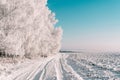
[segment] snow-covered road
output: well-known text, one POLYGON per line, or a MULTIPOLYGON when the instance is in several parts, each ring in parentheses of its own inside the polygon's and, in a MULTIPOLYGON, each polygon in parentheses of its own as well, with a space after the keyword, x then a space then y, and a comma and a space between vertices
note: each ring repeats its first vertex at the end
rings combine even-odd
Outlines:
POLYGON ((10 68, 5 72, 0 74, 0 80, 120 80, 120 54, 59 54, 54 56, 46 58, 42 58, 28 61, 21 63, 20 64, 10 68), (9 75, 8 73, 9 71, 9 75))
POLYGON ((72 68, 72 67, 67 64, 66 60, 67 56, 59 54, 51 57, 50 57, 42 59, 35 60, 31 62, 29 62, 25 64, 25 63, 18 66, 16 66, 14 71, 12 71, 10 72, 12 73, 7 76, 5 76, 5 75, 0 78, 0 80, 82 80, 82 79, 72 68))

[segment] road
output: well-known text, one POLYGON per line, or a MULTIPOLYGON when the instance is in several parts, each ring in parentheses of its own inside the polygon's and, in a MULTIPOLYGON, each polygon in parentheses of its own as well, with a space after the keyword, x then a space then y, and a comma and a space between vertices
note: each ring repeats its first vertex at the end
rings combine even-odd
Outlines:
POLYGON ((28 65, 24 65, 18 66, 21 68, 19 69, 18 69, 11 74, 7 77, 4 79, 2 80, 83 80, 72 68, 70 65, 68 65, 66 60, 67 56, 60 54, 50 57, 46 58, 43 59, 45 60, 41 60, 41 59, 37 61, 36 60, 31 63, 29 63, 28 65))

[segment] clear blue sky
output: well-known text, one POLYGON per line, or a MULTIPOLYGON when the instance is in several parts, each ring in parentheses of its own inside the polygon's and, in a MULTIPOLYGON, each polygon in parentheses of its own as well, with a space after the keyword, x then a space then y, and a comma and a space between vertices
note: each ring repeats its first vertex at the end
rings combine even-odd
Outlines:
POLYGON ((57 25, 63 26, 62 27, 64 31, 62 45, 62 49, 79 49, 92 50, 96 50, 117 51, 119 50, 120 52, 120 0, 48 0, 48 5, 51 10, 56 13, 56 16, 59 21, 59 22, 57 25))

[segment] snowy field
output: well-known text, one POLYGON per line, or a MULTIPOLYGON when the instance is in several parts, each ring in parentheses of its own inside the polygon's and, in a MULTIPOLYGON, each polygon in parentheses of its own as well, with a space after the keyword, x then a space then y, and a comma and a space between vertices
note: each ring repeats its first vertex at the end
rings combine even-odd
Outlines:
POLYGON ((79 75, 85 80, 120 80, 120 54, 118 53, 106 53, 104 54, 70 54, 68 58, 65 60, 67 60, 67 64, 71 66, 75 72, 79 75))
POLYGON ((19 62, 18 59, 10 60, 12 59, 1 59, 0 62, 0 80, 120 80, 120 54, 118 53, 93 54, 81 53, 77 54, 71 53, 63 53, 51 57, 43 58, 37 58, 32 60, 30 59, 19 59, 19 62))

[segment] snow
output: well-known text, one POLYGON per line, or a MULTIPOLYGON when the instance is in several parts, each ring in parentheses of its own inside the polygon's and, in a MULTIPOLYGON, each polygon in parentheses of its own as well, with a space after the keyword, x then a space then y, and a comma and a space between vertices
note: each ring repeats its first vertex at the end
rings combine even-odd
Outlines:
POLYGON ((11 62, 5 63, 1 62, 0 67, 0 80, 120 80, 120 53, 105 53, 100 54, 84 53, 69 53, 71 54, 63 53, 59 53, 53 56, 50 56, 46 58, 42 58, 40 57, 33 59, 29 59, 23 58, 25 59, 20 59, 19 61, 13 62, 9 60, 11 62))
POLYGON ((120 80, 120 74, 119 70, 115 70, 115 69, 119 69, 120 61, 120 53, 101 53, 97 54, 93 53, 95 54, 90 53, 92 54, 88 53, 85 53, 81 54, 71 54, 69 57, 68 59, 67 57, 68 65, 72 66, 73 70, 74 70, 85 80, 120 80))
POLYGON ((120 54, 118 53, 102 53, 98 54, 86 53, 68 53, 70 54, 64 53, 58 53, 61 47, 62 29, 59 27, 56 28, 54 27, 57 21, 55 18, 55 14, 46 6, 47 4, 47 0, 0 0, 0 80, 120 80, 120 54))
MULTIPOLYGON (((72 70, 70 66, 69 67, 65 67, 67 68, 63 71, 63 68, 60 67, 64 67, 63 64, 60 64, 64 62, 61 62, 62 56, 61 54, 60 54, 58 54, 51 57, 45 58, 38 58, 33 60, 25 59, 23 63, 22 61, 24 60, 19 61, 19 63, 13 64, 11 67, 7 66, 7 68, 10 68, 6 71, 5 69, 0 76, 0 80, 64 80, 68 78, 63 75, 65 70, 66 73, 67 71, 67 73, 70 77, 67 77, 70 79, 71 76, 72 79, 72 76, 76 77, 77 80, 82 80, 79 75, 75 75, 77 74, 72 70), (9 74, 7 73, 8 71, 9 73, 9 74), (68 68, 68 71, 67 70, 68 68)), ((8 63, 4 63, 5 64, 1 66, 4 68, 7 64, 8 63)), ((10 64, 10 63, 8 64, 9 66, 10 64)))

